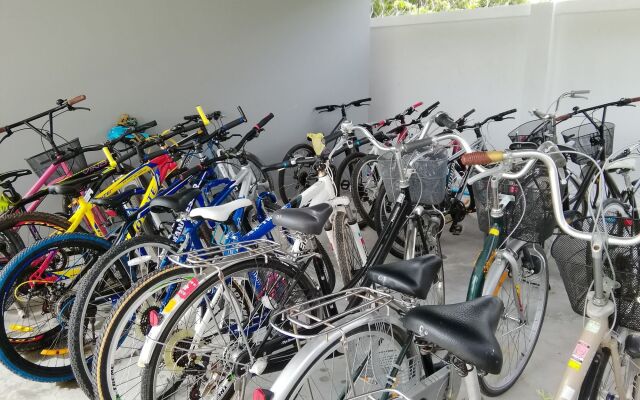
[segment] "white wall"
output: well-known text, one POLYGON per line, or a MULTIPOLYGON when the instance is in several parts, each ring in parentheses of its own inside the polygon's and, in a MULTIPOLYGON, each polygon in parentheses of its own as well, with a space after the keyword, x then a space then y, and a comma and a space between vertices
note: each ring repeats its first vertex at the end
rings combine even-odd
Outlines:
MULTIPOLYGON (((517 120, 492 125, 489 134, 490 141, 497 147, 507 144, 505 134, 520 123, 533 119, 527 111, 533 108, 545 108, 562 92, 573 89, 592 89, 589 101, 570 100, 562 104, 565 112, 575 105, 593 105, 623 97, 640 96, 640 81, 637 67, 640 61, 640 0, 583 0, 577 1, 501 7, 418 16, 407 16, 372 20, 371 43, 371 94, 375 101, 369 117, 373 120, 395 113, 417 99, 427 103, 440 100, 442 109, 457 115, 475 107, 477 119, 511 108, 518 108, 517 120)), ((609 120, 616 123, 616 149, 640 138, 640 109, 611 109, 609 120)))
MULTIPOLYGON (((194 113, 194 107, 199 104, 207 110, 221 109, 235 119, 235 105, 242 105, 252 123, 272 111, 276 116, 263 136, 248 147, 267 161, 280 160, 289 146, 303 140, 306 132, 330 129, 335 121, 328 115, 319 116, 311 110, 317 105, 347 101, 368 96, 369 0, 280 0, 258 1, 196 0, 175 1, 151 0, 97 2, 77 0, 46 1, 26 0, 22 1, 0 0, 0 126, 53 106, 57 98, 86 94, 87 100, 83 105, 93 108, 91 113, 75 112, 56 119, 57 130, 67 138, 80 137, 84 145, 99 142, 119 115, 125 112, 137 117, 142 122, 157 118, 160 127, 167 127, 185 115, 194 113)), ((27 167, 23 159, 43 149, 35 135, 19 133, 0 146, 0 171, 27 167)), ((367 118, 365 109, 360 111, 359 118, 367 118)), ((244 133, 250 125, 235 131, 244 133)))

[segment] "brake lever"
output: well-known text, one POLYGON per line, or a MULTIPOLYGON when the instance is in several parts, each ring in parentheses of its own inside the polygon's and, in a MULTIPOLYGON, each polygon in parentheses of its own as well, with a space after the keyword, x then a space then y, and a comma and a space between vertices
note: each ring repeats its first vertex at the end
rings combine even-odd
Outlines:
POLYGON ((91 111, 91 109, 87 107, 80 107, 68 106, 69 111, 81 110, 90 111, 91 111))

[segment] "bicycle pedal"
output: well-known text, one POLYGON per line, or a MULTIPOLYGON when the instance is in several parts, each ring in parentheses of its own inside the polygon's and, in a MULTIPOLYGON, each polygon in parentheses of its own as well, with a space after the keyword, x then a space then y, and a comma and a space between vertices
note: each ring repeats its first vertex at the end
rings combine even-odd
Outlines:
POLYGON ((463 227, 459 225, 451 225, 449 229, 449 232, 456 236, 461 234, 463 229, 463 227))

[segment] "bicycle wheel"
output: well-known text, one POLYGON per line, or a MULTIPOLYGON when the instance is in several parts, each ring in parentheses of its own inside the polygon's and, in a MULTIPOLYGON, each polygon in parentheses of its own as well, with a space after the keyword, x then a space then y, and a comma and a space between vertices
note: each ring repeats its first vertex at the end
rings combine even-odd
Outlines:
POLYGON ((0 327, 0 360, 8 369, 24 378, 38 381, 53 382, 72 380, 73 376, 68 356, 66 337, 69 320, 69 313, 79 278, 95 263, 99 256, 109 249, 110 243, 100 238, 86 234, 74 233, 61 235, 45 239, 21 251, 5 268, 0 275, 0 299, 2 306, 2 323, 0 327))
POLYGON ((182 284, 195 276, 194 270, 174 266, 149 273, 145 278, 139 280, 120 297, 113 310, 104 323, 104 327, 96 342, 91 370, 97 398, 107 400, 134 400, 140 398, 140 381, 141 371, 137 364, 139 353, 144 343, 145 338, 151 327, 150 323, 152 315, 158 315, 166 303, 179 289, 182 284))
POLYGON ((342 280, 342 285, 346 285, 351 279, 355 271, 359 270, 363 265, 357 246, 356 240, 360 240, 363 246, 364 242, 362 238, 355 238, 349 224, 347 216, 344 211, 337 211, 333 223, 333 231, 335 239, 335 252, 338 269, 342 280))
POLYGON ((58 215, 40 212, 28 212, 26 213, 20 213, 8 214, 0 217, 0 268, 7 264, 18 252, 40 240, 66 231, 71 225, 68 220, 58 215))
MULTIPOLYGON (((281 201, 286 204, 294 197, 316 182, 317 177, 312 165, 300 165, 278 171, 278 191, 281 201)), ((292 158, 297 157, 312 157, 316 155, 311 145, 305 144, 299 144, 292 147, 286 154, 282 161, 287 161, 292 158)))
POLYGON ((528 244, 519 249, 518 257, 521 262, 520 277, 521 284, 519 288, 514 287, 513 274, 516 272, 506 269, 494 294, 501 298, 505 306, 505 310, 496 330, 496 336, 501 347, 503 355, 503 366, 500 374, 479 376, 481 390, 488 396, 496 396, 502 394, 512 387, 524 370, 533 352, 542 328, 548 298, 549 278, 548 265, 544 249, 538 245, 528 244), (520 301, 522 303, 524 320, 520 315, 519 308, 520 301))
MULTIPOLYGON (((330 342, 322 343, 323 349, 314 359, 302 366, 296 375, 287 378, 293 380, 292 391, 285 396, 288 399, 325 399, 352 398, 384 388, 392 369, 396 366, 396 362, 403 346, 408 339, 405 330, 387 321, 379 321, 375 323, 362 325, 342 333, 342 337, 330 342)), ((422 367, 415 345, 410 345, 408 351, 399 366, 400 372, 393 387, 401 392, 422 377, 422 367)))
POLYGON ((257 181, 257 185, 262 186, 263 190, 274 191, 275 189, 270 173, 262 171, 264 164, 257 156, 252 153, 246 152, 245 156, 255 177, 257 181))
POLYGON ((72 368, 77 381, 80 387, 89 398, 93 398, 94 384, 90 368, 91 361, 89 357, 93 354, 95 342, 104 327, 104 323, 116 302, 136 281, 142 279, 155 270, 169 265, 169 260, 165 257, 170 254, 174 254, 177 249, 177 244, 166 238, 156 236, 144 235, 125 241, 113 247, 99 258, 96 263, 79 283, 70 315, 70 321, 68 333, 68 345, 72 368))
POLYGON ((303 275, 295 282, 296 270, 274 259, 267 260, 261 259, 241 262, 224 268, 222 281, 215 275, 195 289, 171 314, 152 351, 149 362, 142 372, 141 399, 203 398, 212 399, 228 399, 235 393, 235 383, 251 368, 258 368, 260 364, 265 368, 252 376, 247 392, 251 394, 253 385, 269 385, 276 374, 297 351, 295 344, 291 343, 268 354, 254 354, 264 339, 270 338, 269 315, 273 309, 289 306, 318 297, 312 282, 303 275))
POLYGON ((625 353, 620 355, 622 376, 624 387, 618 388, 615 381, 613 361, 609 349, 602 348, 599 349, 590 365, 579 393, 578 400, 604 400, 617 399, 621 398, 620 393, 624 391, 626 399, 633 400, 640 400, 640 365, 625 353))
POLYGON ((359 159, 351 176, 350 190, 353 203, 362 219, 370 227, 376 229, 374 213, 375 213, 375 204, 382 182, 380 179, 380 175, 377 169, 377 160, 378 156, 370 154, 359 159))
MULTIPOLYGON (((361 159, 367 155, 360 152, 355 152, 348 155, 344 158, 338 167, 334 177, 338 196, 347 196, 353 204, 353 190, 351 189, 352 175, 356 171, 356 167, 361 159)), ((367 221, 358 213, 358 223, 360 228, 363 228, 367 225, 367 221)))
MULTIPOLYGON (((426 208, 421 216, 423 227, 427 228, 425 231, 427 242, 427 247, 426 251, 421 248, 416 254, 434 254, 442 256, 440 245, 440 232, 445 223, 440 213, 432 209, 426 208)), ((389 216, 393 208, 395 199, 391 199, 387 194, 383 184, 381 185, 378 193, 378 197, 375 204, 376 231, 379 235, 386 225, 389 216)), ((405 220, 398 233, 389 252, 394 256, 401 259, 405 259, 407 223, 405 220)), ((416 241, 416 246, 423 246, 419 237, 416 241)))

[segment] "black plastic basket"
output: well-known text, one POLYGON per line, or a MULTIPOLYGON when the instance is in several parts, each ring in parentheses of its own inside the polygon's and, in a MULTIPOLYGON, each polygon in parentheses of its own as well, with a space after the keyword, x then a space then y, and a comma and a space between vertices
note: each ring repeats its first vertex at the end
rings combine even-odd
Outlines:
MULTIPOLYGON (((30 167, 37 176, 41 177, 45 171, 52 163, 56 158, 54 150, 49 150, 27 158, 26 160, 30 167)), ((80 154, 66 162, 72 172, 79 172, 87 167, 87 162, 84 154, 80 154)), ((72 149, 81 149, 80 140, 76 138, 57 147, 63 152, 72 149)), ((49 180, 53 180, 63 176, 64 172, 60 166, 49 180)))
POLYGON ((541 144, 544 140, 544 134, 547 132, 550 121, 540 119, 534 120, 524 123, 517 127, 508 134, 508 136, 512 143, 522 143, 520 142, 541 144))
MULTIPOLYGON (((605 274, 613 280, 614 275, 611 268, 612 263, 615 274, 615 280, 622 286, 614 291, 617 308, 617 323, 622 326, 636 331, 640 330, 640 303, 638 297, 640 293, 640 246, 629 246, 623 247, 609 246, 608 251, 611 261, 611 265, 604 254, 604 264, 605 274)), ((583 315, 586 296, 591 286, 593 279, 592 261, 590 243, 562 234, 556 238, 551 248, 551 254, 558 266, 572 308, 576 313, 583 315)), ((637 235, 640 231, 640 222, 625 218, 606 217, 606 232, 613 236, 629 237, 637 235)), ((593 219, 588 218, 576 221, 572 224, 576 229, 587 232, 593 231, 594 225, 593 219)), ((601 228, 605 223, 599 220, 601 228)))
MULTIPOLYGON (((499 192, 504 195, 510 195, 515 198, 505 207, 503 220, 504 224, 503 230, 506 235, 511 235, 512 238, 533 243, 542 243, 551 236, 556 226, 552 208, 550 185, 546 168, 537 164, 531 171, 517 181, 511 180, 504 180, 500 182, 499 192)), ((476 205, 478 224, 481 231, 488 233, 490 217, 490 207, 488 203, 488 192, 489 178, 478 181, 473 184, 473 192, 476 205)))
MULTIPOLYGON (((590 123, 577 126, 563 131, 562 135, 566 143, 573 142, 576 151, 583 153, 593 158, 597 158, 600 148, 604 146, 605 157, 612 155, 615 123, 605 122, 603 129, 603 139, 596 127, 590 123)), ((588 158, 572 153, 571 158, 575 163, 583 165, 589 162, 588 158)))

